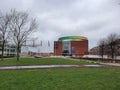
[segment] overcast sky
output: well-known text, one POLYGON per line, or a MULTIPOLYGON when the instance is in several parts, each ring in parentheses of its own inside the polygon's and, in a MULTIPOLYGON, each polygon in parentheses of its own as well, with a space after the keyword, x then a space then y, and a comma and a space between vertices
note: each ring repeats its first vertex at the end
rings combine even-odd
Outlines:
POLYGON ((37 32, 32 35, 34 37, 38 37, 38 41, 43 40, 43 44, 48 42, 48 40, 50 41, 51 45, 49 48, 51 49, 49 50, 53 50, 53 41, 58 39, 59 37, 64 36, 73 36, 71 35, 83 36, 87 37, 89 41, 89 49, 97 45, 98 42, 100 38, 104 38, 108 36, 109 34, 114 33, 120 33, 120 1, 118 0, 0 0, 0 11, 3 12, 7 12, 14 8, 15 9, 19 11, 27 11, 31 16, 36 17, 39 23, 39 27, 37 32))

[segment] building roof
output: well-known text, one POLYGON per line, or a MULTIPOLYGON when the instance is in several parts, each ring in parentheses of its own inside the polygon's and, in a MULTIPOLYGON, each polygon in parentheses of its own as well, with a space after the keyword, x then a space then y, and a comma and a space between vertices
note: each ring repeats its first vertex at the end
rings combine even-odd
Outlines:
POLYGON ((88 39, 87 38, 82 36, 64 36, 66 37, 61 37, 57 40, 62 41, 77 41, 75 40, 79 41, 83 41, 88 39))

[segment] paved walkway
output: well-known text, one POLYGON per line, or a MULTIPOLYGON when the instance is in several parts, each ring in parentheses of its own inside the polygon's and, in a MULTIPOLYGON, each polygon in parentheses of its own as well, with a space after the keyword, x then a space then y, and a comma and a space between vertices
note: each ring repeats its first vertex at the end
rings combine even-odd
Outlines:
POLYGON ((101 65, 112 66, 120 67, 120 63, 100 63, 101 65))
POLYGON ((21 69, 38 69, 51 68, 78 68, 85 67, 92 68, 105 67, 105 65, 101 65, 97 64, 98 65, 94 64, 92 65, 42 65, 28 66, 0 66, 0 70, 8 70, 21 69))
POLYGON ((34 65, 30 66, 0 66, 0 70, 9 70, 22 69, 39 69, 52 68, 84 68, 82 67, 87 68, 95 68, 106 67, 111 66, 120 67, 120 64, 118 63, 102 63, 98 64, 94 64, 90 65, 92 64, 84 65, 36 65, 32 66, 34 65))

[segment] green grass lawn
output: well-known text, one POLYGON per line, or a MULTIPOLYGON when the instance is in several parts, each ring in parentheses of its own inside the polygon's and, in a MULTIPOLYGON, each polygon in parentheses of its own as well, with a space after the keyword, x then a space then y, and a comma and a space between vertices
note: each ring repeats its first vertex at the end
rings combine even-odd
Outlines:
POLYGON ((54 64, 93 64, 93 62, 88 62, 84 60, 81 60, 77 61, 67 58, 20 58, 20 60, 18 61, 16 61, 16 58, 8 58, 3 61, 0 61, 0 66, 4 66, 19 65, 39 65, 54 64))
POLYGON ((47 69, 42 69, 24 70, 1 70, 0 73, 0 90, 120 90, 120 68, 118 67, 108 67, 106 68, 71 68, 47 69))

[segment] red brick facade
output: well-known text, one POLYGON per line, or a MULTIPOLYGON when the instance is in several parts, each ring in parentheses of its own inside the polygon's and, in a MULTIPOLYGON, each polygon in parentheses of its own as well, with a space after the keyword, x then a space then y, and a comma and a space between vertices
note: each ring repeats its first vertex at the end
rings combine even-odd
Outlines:
MULTIPOLYGON (((85 41, 70 41, 71 46, 70 49, 71 47, 71 52, 69 53, 73 54, 71 53, 72 51, 72 47, 74 47, 74 55, 77 56, 82 56, 87 53, 88 53, 88 40, 83 40, 85 41)), ((62 41, 55 41, 54 44, 54 55, 59 56, 63 55, 62 54, 62 41)))
POLYGON ((75 51, 75 56, 81 56, 87 53, 88 53, 88 40, 84 40, 86 41, 71 41, 71 48, 74 47, 75 51))
POLYGON ((55 41, 54 44, 54 55, 61 56, 62 54, 62 41, 55 41))

